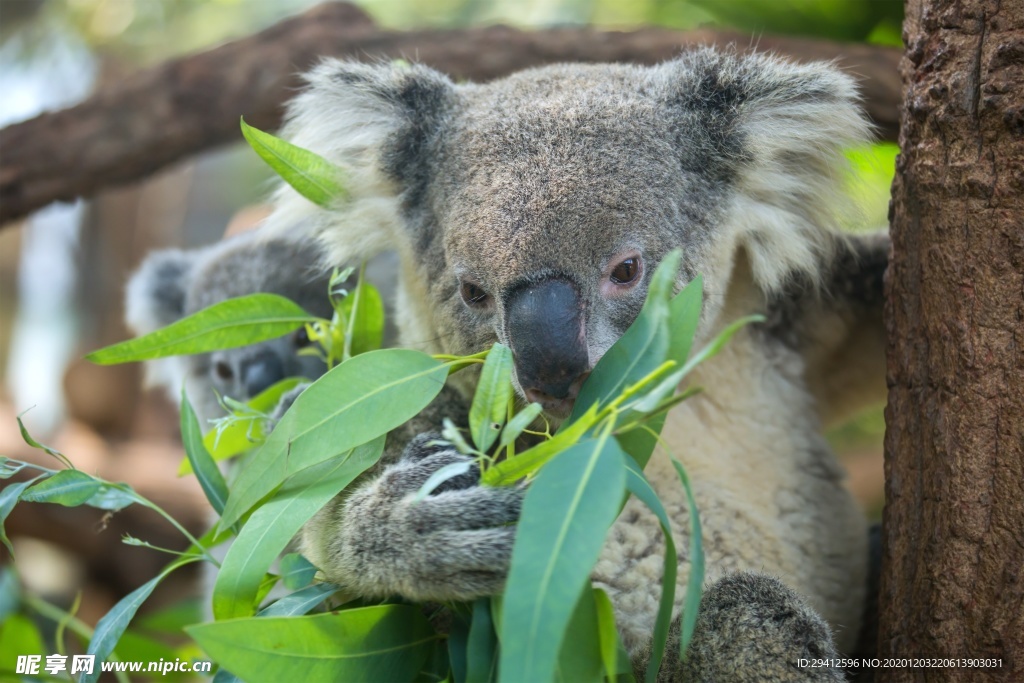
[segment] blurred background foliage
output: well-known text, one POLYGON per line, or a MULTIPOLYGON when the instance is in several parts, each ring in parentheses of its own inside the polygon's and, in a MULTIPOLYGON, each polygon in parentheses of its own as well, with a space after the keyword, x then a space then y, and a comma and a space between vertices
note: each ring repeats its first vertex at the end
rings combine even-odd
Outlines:
MULTIPOLYGON (((125 338, 120 301, 125 279, 149 250, 169 246, 193 247, 219 240, 231 220, 252 223, 267 192, 269 172, 238 138, 239 144, 191 158, 133 186, 107 190, 88 202, 50 207, 27 219, 22 227, 0 230, 0 453, 23 457, 13 415, 35 406, 25 418, 32 433, 57 445, 92 472, 114 467, 116 476, 190 520, 199 531, 204 523, 202 496, 192 481, 174 478, 180 452, 174 407, 161 397, 142 393, 139 368, 96 368, 78 360, 83 352, 125 338)), ((316 4, 314 0, 0 0, 0 126, 69 105, 134 70, 253 33, 316 4)), ((394 29, 454 28, 501 23, 527 28, 580 24, 624 30, 647 24, 681 29, 708 27, 733 30, 754 45, 762 34, 785 34, 823 40, 900 45, 902 0, 383 0, 357 1, 381 26, 394 29)), ((89 523, 55 510, 26 512, 21 505, 8 521, 22 563, 40 584, 32 589, 64 603, 63 592, 86 581, 81 615, 87 621, 156 572, 165 558, 120 545, 117 532, 97 536, 89 523), (72 577, 54 574, 55 568, 74 570, 72 577)), ((879 517, 882 501, 881 436, 885 426, 878 408, 829 435, 851 472, 850 484, 872 517, 879 517)), ((877 229, 885 225, 897 146, 885 143, 848 151, 852 171, 848 185, 857 207, 845 229, 877 229)))

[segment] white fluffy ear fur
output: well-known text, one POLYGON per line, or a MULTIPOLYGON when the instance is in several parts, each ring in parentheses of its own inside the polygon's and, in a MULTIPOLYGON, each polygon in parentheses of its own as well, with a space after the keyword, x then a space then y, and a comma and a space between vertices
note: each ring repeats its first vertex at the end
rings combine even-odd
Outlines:
POLYGON ((138 335, 147 334, 172 323, 183 317, 188 283, 196 259, 194 255, 178 249, 167 249, 150 254, 130 279, 126 287, 125 310, 125 320, 131 331, 138 335))
POLYGON ((840 216, 852 210, 843 188, 848 172, 843 149, 868 142, 872 128, 861 110, 855 81, 829 63, 793 64, 769 55, 738 56, 706 49, 680 58, 684 70, 713 75, 720 87, 733 87, 739 94, 734 125, 742 137, 744 151, 748 156, 740 166, 738 185, 723 225, 725 232, 711 260, 730 269, 738 248, 746 251, 755 283, 765 292, 777 291, 788 279, 798 275, 817 285, 823 260, 835 247, 840 216))
POLYGON ((296 230, 318 236, 324 244, 328 262, 340 263, 368 257, 396 246, 401 238, 398 195, 401 190, 383 170, 382 155, 396 134, 418 124, 414 88, 419 82, 442 88, 451 87, 451 82, 436 71, 418 65, 368 64, 327 59, 305 76, 308 87, 289 103, 282 135, 292 143, 320 154, 341 168, 347 197, 336 207, 324 209, 303 198, 286 184, 281 184, 274 197, 275 209, 261 230, 262 234, 270 236, 293 236, 296 230))

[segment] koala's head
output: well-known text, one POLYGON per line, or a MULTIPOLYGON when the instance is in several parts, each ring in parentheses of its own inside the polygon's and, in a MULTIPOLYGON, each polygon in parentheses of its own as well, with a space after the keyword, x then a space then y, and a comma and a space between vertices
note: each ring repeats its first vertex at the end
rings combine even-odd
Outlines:
MULTIPOLYGON (((260 241, 251 235, 244 235, 210 247, 188 251, 170 249, 151 253, 128 283, 126 298, 126 317, 128 324, 136 334, 145 334, 226 299, 260 292, 278 294, 294 301, 312 314, 330 318, 331 312, 328 293, 329 276, 320 265, 322 256, 314 243, 277 240, 260 241)), ((297 353, 310 343, 304 328, 289 335, 252 345, 174 359, 157 367, 154 381, 164 386, 176 399, 183 383, 202 425, 223 413, 217 400, 217 394, 245 402, 281 379, 295 375, 314 379, 325 373, 326 367, 318 357, 297 353)))
POLYGON ((705 280, 704 329, 713 326, 740 264, 756 290, 768 296, 793 276, 816 278, 820 254, 832 246, 837 190, 842 181, 842 147, 867 138, 853 82, 829 65, 792 65, 764 56, 739 56, 702 49, 651 69, 626 65, 561 65, 526 71, 488 84, 456 84, 430 68, 326 62, 308 76, 310 87, 291 103, 285 136, 346 168, 352 201, 332 211, 315 207, 284 187, 279 193, 270 225, 310 224, 334 254, 350 257, 396 246, 403 260, 404 342, 456 353, 474 352, 498 340, 513 348, 518 389, 556 415, 565 414, 589 370, 632 323, 642 306, 651 274, 670 249, 683 249, 679 287, 701 273, 705 280))

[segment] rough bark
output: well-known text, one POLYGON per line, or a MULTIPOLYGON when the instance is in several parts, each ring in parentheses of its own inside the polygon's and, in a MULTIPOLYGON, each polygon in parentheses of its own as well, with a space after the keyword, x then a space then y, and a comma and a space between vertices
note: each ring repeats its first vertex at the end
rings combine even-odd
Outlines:
POLYGON ((669 58, 686 45, 711 43, 773 51, 801 60, 838 59, 840 65, 860 80, 868 111, 884 136, 895 139, 900 88, 896 68, 900 52, 894 48, 764 36, 754 39, 745 34, 704 30, 683 32, 651 27, 629 32, 604 32, 589 28, 571 27, 527 32, 505 27, 397 32, 377 29, 363 11, 346 3, 326 3, 253 36, 143 71, 71 108, 0 129, 0 226, 54 201, 90 196, 101 188, 140 179, 177 160, 219 144, 239 140, 238 121, 240 114, 257 127, 273 130, 280 120, 281 104, 300 83, 295 76, 323 55, 364 59, 405 57, 437 68, 459 79, 488 80, 520 69, 558 61, 614 61, 652 63, 669 58))
POLYGON ((999 0, 908 0, 904 33, 907 50, 900 67, 905 93, 892 215, 893 254, 887 281, 888 383, 883 567, 879 657, 999 658, 1002 667, 985 670, 958 668, 881 670, 878 681, 1024 681, 1024 91, 1024 3, 999 0))

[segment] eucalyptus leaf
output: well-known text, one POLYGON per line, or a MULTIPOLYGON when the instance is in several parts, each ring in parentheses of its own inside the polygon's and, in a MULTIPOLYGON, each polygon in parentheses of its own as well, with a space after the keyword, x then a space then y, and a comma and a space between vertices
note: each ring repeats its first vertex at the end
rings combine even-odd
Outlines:
POLYGON ((346 335, 349 339, 349 349, 352 356, 380 349, 383 341, 385 311, 382 298, 376 287, 361 278, 353 292, 341 301, 340 308, 347 321, 346 335), (353 321, 352 310, 355 306, 355 315, 353 321))
POLYGON ((414 679, 428 659, 438 635, 432 630, 418 605, 382 605, 300 617, 250 617, 195 625, 185 629, 212 658, 244 681, 409 681, 414 679))
POLYGON ((0 456, 0 479, 7 479, 18 473, 28 465, 22 462, 12 460, 4 456, 0 456))
POLYGON ((543 410, 542 404, 537 403, 531 403, 516 414, 508 422, 502 431, 498 447, 503 448, 514 442, 537 418, 543 410))
POLYGON ((626 458, 626 486, 629 492, 646 505, 651 512, 657 517, 660 524, 664 543, 662 589, 652 640, 651 652, 645 677, 646 683, 655 683, 664 654, 672 618, 678 567, 677 551, 671 529, 671 521, 662 503, 637 463, 626 458))
POLYGON ((328 207, 337 200, 345 198, 345 193, 340 181, 342 170, 321 156, 248 125, 241 119, 240 123, 243 136, 258 155, 284 180, 305 198, 322 207, 328 207))
POLYGON ((316 319, 295 303, 284 297, 274 294, 258 293, 227 300, 217 303, 149 334, 97 350, 87 355, 86 359, 101 365, 106 365, 155 359, 178 355, 195 354, 249 345, 283 336, 316 319))
POLYGON ((198 560, 197 556, 176 559, 155 577, 123 598, 99 620, 85 654, 95 655, 95 666, 91 674, 82 674, 79 683, 94 683, 98 678, 102 670, 101 664, 110 656, 127 627, 141 605, 148 598, 163 579, 178 568, 198 560))
POLYGON ((223 475, 205 447, 197 417, 183 389, 180 407, 180 426, 183 443, 187 458, 209 503, 218 514, 222 513, 228 496, 228 488, 223 475))
POLYGON ((316 583, 281 598, 259 612, 258 616, 262 617, 285 616, 297 616, 306 614, 340 589, 337 585, 326 583, 316 583))
POLYGON ((373 440, 411 419, 430 403, 443 388, 447 375, 447 366, 420 352, 403 349, 385 349, 355 356, 330 371, 309 386, 296 400, 261 448, 254 453, 234 484, 222 517, 222 525, 231 525, 288 477, 332 456, 373 440))
POLYGON ((511 378, 513 359, 511 349, 500 343, 494 343, 483 365, 469 414, 470 433, 478 451, 485 452, 492 446, 506 420, 508 403, 513 393, 511 378))
POLYGON ((672 463, 686 492, 690 524, 689 550, 690 568, 681 622, 680 653, 680 662, 685 658, 687 648, 692 639, 699 610, 705 573, 705 558, 702 545, 702 533, 699 514, 689 478, 683 466, 673 458, 672 463))
POLYGON ((50 476, 49 473, 44 473, 28 481, 9 484, 0 490, 0 540, 8 550, 12 557, 14 556, 13 548, 6 534, 4 522, 19 500, 24 491, 37 482, 50 476))
POLYGON ((502 640, 499 670, 503 681, 549 681, 554 678, 561 646, 578 599, 582 593, 625 491, 625 455, 614 439, 604 436, 579 442, 560 454, 540 470, 525 496, 510 565, 499 631, 506 635, 502 640))
POLYGON ((573 606, 571 618, 566 630, 558 657, 556 672, 553 680, 557 683, 605 683, 600 645, 595 601, 588 585, 577 599, 568 601, 573 606))
POLYGON ((85 502, 85 505, 95 508, 110 511, 118 511, 138 502, 138 495, 127 484, 103 482, 95 494, 85 502))
POLYGON ((420 502, 432 493, 438 486, 451 479, 466 473, 474 466, 474 462, 467 459, 466 461, 456 462, 446 465, 433 472, 416 493, 412 503, 420 502))
POLYGON ((282 557, 279 564, 280 581, 290 590, 297 590, 309 586, 315 577, 317 570, 315 566, 299 553, 289 553, 282 557))
POLYGON ((21 500, 27 502, 60 504, 69 507, 74 507, 84 504, 100 491, 103 482, 95 477, 78 470, 61 470, 33 486, 21 495, 21 500))
POLYGON ((314 465, 292 476, 271 499, 254 512, 230 547, 218 573, 212 596, 214 616, 219 620, 252 615, 265 574, 279 553, 283 551, 304 523, 360 474, 377 462, 383 452, 384 440, 383 436, 331 459, 314 465))
POLYGON ((479 598, 473 603, 472 618, 469 628, 466 647, 466 683, 489 683, 495 679, 497 672, 497 658, 498 644, 491 612, 489 598, 479 598))
POLYGON ((618 654, 620 647, 619 637, 617 632, 613 607, 610 599, 605 591, 599 588, 594 588, 592 592, 596 613, 598 636, 601 658, 606 676, 608 680, 614 681, 618 673, 619 664, 618 659, 618 654))

